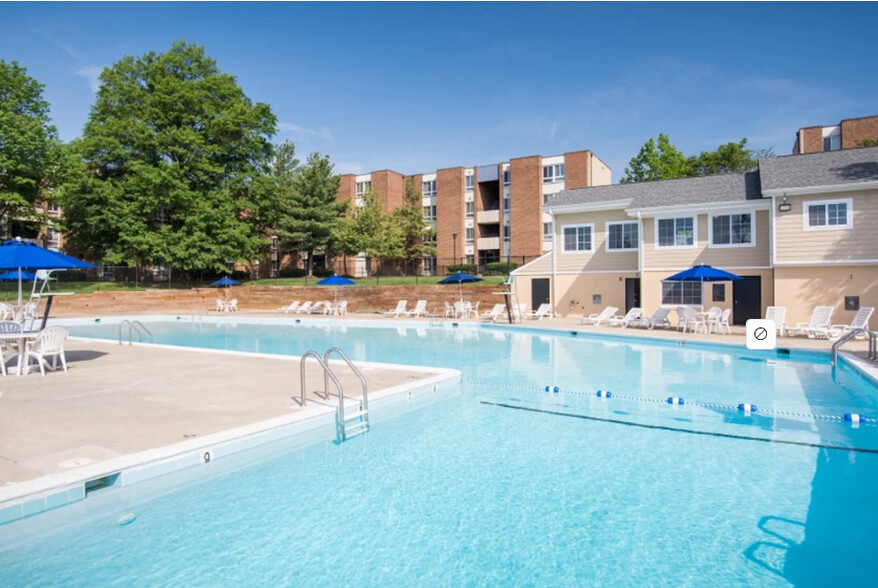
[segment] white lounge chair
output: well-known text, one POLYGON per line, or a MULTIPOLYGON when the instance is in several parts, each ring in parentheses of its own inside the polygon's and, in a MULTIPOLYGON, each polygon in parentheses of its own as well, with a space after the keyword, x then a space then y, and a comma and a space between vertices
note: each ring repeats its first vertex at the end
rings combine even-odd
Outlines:
POLYGON ((669 308, 659 308, 654 312, 652 316, 647 319, 642 317, 633 321, 629 322, 628 326, 633 327, 638 327, 652 329, 660 325, 666 328, 671 328, 671 323, 668 317, 670 310, 669 308))
POLYGON ((399 300, 396 308, 388 311, 385 316, 392 316, 397 318, 406 314, 407 300, 399 300))
POLYGON ((777 328, 777 335, 785 335, 789 329, 785 323, 786 307, 778 306, 769 306, 766 310, 765 320, 773 320, 777 328))
POLYGON ((829 306, 816 306, 808 323, 799 322, 796 327, 789 330, 790 334, 799 335, 805 335, 811 338, 828 337, 831 329, 831 318, 834 308, 829 306))
POLYGON ((427 306, 427 300, 418 300, 416 304, 415 308, 405 313, 408 316, 414 317, 425 316, 430 316, 426 308, 427 306))
POLYGON ((589 324, 597 326, 602 324, 606 324, 610 319, 615 317, 616 313, 619 309, 616 307, 608 306, 599 313, 595 314, 594 313, 587 316, 583 316, 580 320, 580 324, 589 324))
MULTIPOLYGON (((525 318, 530 319, 534 319, 551 318, 551 305, 548 303, 542 303, 537 310, 529 312, 525 316, 525 318)), ((501 307, 504 305, 500 305, 501 307)))
POLYGON ((642 318, 643 314, 642 308, 637 307, 633 307, 622 317, 614 317, 609 319, 606 323, 612 326, 618 326, 627 327, 633 321, 642 318))
POLYGON ((299 306, 299 301, 294 301, 287 306, 277 308, 275 312, 282 312, 286 314, 293 313, 297 311, 299 306))
POLYGON ((527 303, 520 303, 513 307, 513 320, 518 321, 522 321, 527 312, 527 303))
POLYGON ((501 304, 495 304, 491 310, 486 310, 481 317, 485 318, 489 318, 492 322, 496 322, 506 315, 506 308, 505 304, 499 303, 501 304))
POLYGON ((68 335, 67 329, 59 326, 45 328, 33 341, 26 343, 25 360, 25 365, 28 369, 31 358, 36 359, 40 369, 41 374, 45 377, 45 368, 48 367, 54 371, 57 367, 57 360, 60 358, 63 369, 67 372, 66 360, 64 352, 64 343, 68 335), (50 368, 48 360, 51 356, 52 363, 50 368))
POLYGON ((312 301, 307 301, 298 307, 296 311, 295 310, 296 314, 307 314, 311 313, 312 307, 312 301))
POLYGON ((326 301, 318 301, 312 306, 309 313, 312 314, 317 314, 321 313, 325 314, 326 308, 326 301))
MULTIPOLYGON (((851 330, 860 329, 869 329, 869 321, 874 311, 874 307, 861 307, 857 312, 849 325, 832 325, 828 334, 830 339, 837 339, 843 336, 851 330)), ((867 335, 861 332, 857 336, 859 339, 867 335)))

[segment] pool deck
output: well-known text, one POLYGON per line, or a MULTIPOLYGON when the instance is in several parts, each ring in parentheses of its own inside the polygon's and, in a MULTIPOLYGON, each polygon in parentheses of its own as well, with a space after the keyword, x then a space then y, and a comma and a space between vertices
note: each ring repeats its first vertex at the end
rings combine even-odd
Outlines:
MULTIPOLYGON (((313 392, 323 389, 323 371, 316 362, 309 362, 306 370, 308 393, 305 408, 300 405, 300 378, 299 359, 210 351, 196 351, 160 346, 120 345, 113 343, 70 339, 65 347, 69 373, 31 371, 29 375, 0 378, 0 501, 15 485, 49 475, 70 474, 79 468, 182 443, 192 445, 211 436, 285 418, 290 419, 334 411, 338 398, 325 401, 313 392)), ((447 378, 450 371, 357 363, 369 385, 370 400, 441 377, 447 378)), ((361 386, 353 372, 345 366, 335 370, 347 393, 359 399, 361 386)))

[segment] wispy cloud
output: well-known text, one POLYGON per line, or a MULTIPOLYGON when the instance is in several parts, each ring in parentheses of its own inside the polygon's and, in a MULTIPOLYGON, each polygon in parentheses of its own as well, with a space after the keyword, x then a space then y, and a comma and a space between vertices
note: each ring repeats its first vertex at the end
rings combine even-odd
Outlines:
POLYGON ((97 92, 100 85, 100 81, 99 77, 104 68, 100 66, 85 66, 75 70, 76 74, 87 79, 89 83, 90 87, 93 92, 97 92))
POLYGON ((557 121, 553 121, 550 127, 549 136, 550 139, 554 139, 556 135, 556 133, 558 129, 558 123, 557 121))
POLYGON ((317 137, 329 142, 333 142, 334 138, 331 129, 325 126, 315 129, 307 128, 294 123, 280 122, 278 125, 278 130, 280 131, 302 136, 317 137))

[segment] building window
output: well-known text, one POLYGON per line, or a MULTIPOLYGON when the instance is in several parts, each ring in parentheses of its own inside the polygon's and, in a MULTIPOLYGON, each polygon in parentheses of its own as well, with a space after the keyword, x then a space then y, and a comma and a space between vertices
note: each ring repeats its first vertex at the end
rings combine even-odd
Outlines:
POLYGON ((637 222, 613 222, 607 224, 607 251, 614 251, 637 250, 639 246, 639 226, 637 222))
POLYGON ((468 218, 472 218, 474 215, 474 202, 465 202, 465 216, 468 218))
POLYGON ((435 179, 430 181, 423 181, 423 197, 434 197, 436 194, 436 183, 435 179))
POLYGON ((97 273, 99 279, 110 281, 114 280, 114 272, 115 266, 108 264, 103 264, 98 266, 97 273))
POLYGON ((505 225, 504 228, 504 233, 503 240, 507 242, 511 241, 511 226, 509 225, 505 225))
POLYGON ((473 191, 474 189, 474 175, 466 175, 465 178, 465 187, 466 191, 473 191))
POLYGON ((852 199, 807 202, 805 203, 804 230, 827 230, 852 228, 852 199))
POLYGON ((47 213, 54 214, 60 213, 60 207, 58 204, 52 203, 48 203, 47 206, 47 213))
POLYGON ((508 197, 504 197, 503 200, 503 209, 504 213, 508 213, 510 209, 510 198, 508 197))
POLYGON ((553 235, 552 234, 552 222, 543 222, 543 240, 551 240, 553 235))
POLYGON ((503 172, 503 185, 506 186, 510 185, 510 170, 506 168, 503 172))
POLYGON ((546 165, 543 166, 543 183, 551 183, 563 181, 565 178, 565 164, 546 165))
POLYGON ((427 257, 423 259, 423 275, 434 275, 436 271, 436 257, 427 257))
POLYGON ((823 138, 823 151, 831 151, 840 149, 840 135, 831 135, 823 138))
POLYGON ((60 245, 60 233, 52 228, 47 228, 47 247, 50 249, 58 249, 60 245))
POLYGON ((364 194, 369 191, 371 191, 371 181, 365 181, 361 182, 357 182, 355 188, 355 197, 359 199, 363 198, 364 194))
POLYGON ((436 242, 436 238, 435 233, 431 232, 431 233, 424 236, 422 240, 424 244, 435 244, 436 242))
POLYGON ((746 246, 753 245, 753 215, 750 213, 736 214, 713 216, 711 220, 711 235, 710 242, 712 246, 746 246))
POLYGON ((662 283, 662 305, 689 305, 702 306, 702 294, 703 290, 701 282, 670 282, 666 281, 662 283))
POLYGON ((711 285, 713 286, 712 298, 714 302, 725 302, 725 284, 719 283, 711 285))
POLYGON ((474 264, 475 262, 475 256, 473 255, 466 255, 465 258, 465 262, 468 264, 474 264))
POLYGON ((474 228, 466 228, 465 231, 465 238, 467 243, 473 243, 474 241, 474 228))
POLYGON ((589 224, 587 225, 575 225, 563 227, 563 252, 583 252, 592 251, 592 245, 593 225, 589 224))
POLYGON ((694 246, 695 240, 695 221, 694 217, 681 217, 683 218, 658 219, 657 224, 657 243, 658 247, 690 247, 694 246))
POLYGON ((423 216, 424 220, 436 220, 436 205, 423 206, 423 216))

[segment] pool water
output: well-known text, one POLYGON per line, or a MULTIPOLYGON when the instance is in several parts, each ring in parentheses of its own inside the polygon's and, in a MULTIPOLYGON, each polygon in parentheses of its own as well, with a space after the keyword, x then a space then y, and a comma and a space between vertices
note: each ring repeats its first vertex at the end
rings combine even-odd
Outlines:
MULTIPOLYGON (((58 529, 4 541, 0 526, 0 577, 5 585, 135 584, 140 585, 491 585, 871 585, 875 574, 878 462, 876 428, 867 423, 855 429, 841 421, 812 415, 877 414, 874 386, 854 373, 841 369, 834 381, 825 357, 793 354, 789 359, 715 347, 696 349, 660 344, 480 328, 344 328, 321 322, 296 325, 186 324, 150 323, 157 342, 293 354, 339 345, 355 359, 460 368, 465 375, 459 391, 428 407, 375 423, 371 432, 340 445, 327 441, 236 468, 206 465, 200 482, 151 493, 112 490, 46 516, 56 518, 58 529), (758 404, 759 412, 746 417, 728 408, 742 402, 758 404), (673 407, 657 400, 670 395, 685 397, 688 404, 673 407), (612 390, 618 397, 603 401, 593 396, 596 389, 612 390), (131 525, 119 525, 118 519, 129 511, 138 517, 131 525)), ((76 325, 72 334, 116 338, 114 325, 76 325)), ((18 530, 44 517, 13 524, 18 530)))

